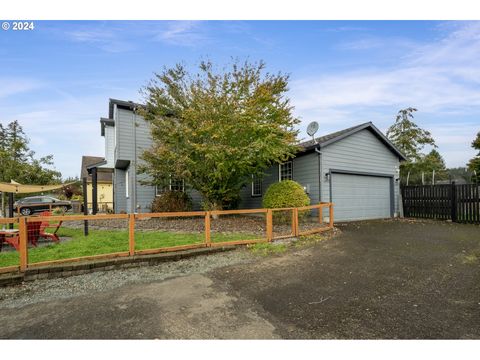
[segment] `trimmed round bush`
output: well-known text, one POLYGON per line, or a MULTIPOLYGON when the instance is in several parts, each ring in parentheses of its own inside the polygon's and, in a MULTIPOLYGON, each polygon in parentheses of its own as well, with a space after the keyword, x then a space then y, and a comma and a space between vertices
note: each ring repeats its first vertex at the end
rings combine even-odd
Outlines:
MULTIPOLYGON (((270 185, 268 188, 263 198, 262 204, 264 208, 277 208, 300 207, 310 205, 310 199, 304 191, 303 187, 297 182, 290 180, 286 180, 270 185)), ((287 224, 291 222, 291 212, 278 211, 273 213, 274 221, 287 224)), ((299 211, 298 216, 300 220, 309 214, 308 210, 306 211, 299 211)))
POLYGON ((155 198, 151 206, 151 212, 179 212, 190 211, 192 208, 192 201, 190 197, 186 193, 179 191, 172 191, 168 190, 170 191, 165 191, 155 198))
POLYGON ((310 206, 310 199, 304 191, 303 187, 297 182, 290 180, 286 180, 270 185, 268 188, 263 198, 262 204, 264 208, 274 208, 295 207, 310 206))

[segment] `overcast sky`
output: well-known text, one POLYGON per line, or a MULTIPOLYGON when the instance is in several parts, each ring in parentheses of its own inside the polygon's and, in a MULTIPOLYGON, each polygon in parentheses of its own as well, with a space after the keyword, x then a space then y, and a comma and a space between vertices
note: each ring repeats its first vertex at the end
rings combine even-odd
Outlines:
POLYGON ((320 135, 371 120, 383 132, 392 124, 399 109, 411 106, 419 109, 414 118, 421 127, 431 131, 449 167, 463 166, 475 153, 470 145, 480 127, 480 22, 398 21, 261 21, 257 22, 125 21, 76 21, 62 22, 38 21, 33 31, 0 31, 0 121, 4 124, 17 119, 25 129, 31 141, 31 148, 40 156, 53 153, 56 167, 65 177, 80 175, 81 155, 104 156, 104 140, 100 135, 99 118, 108 116, 108 98, 141 101, 139 90, 157 72, 178 62, 194 65, 202 58, 208 58, 219 64, 226 64, 232 57, 266 61, 268 71, 290 74, 290 96, 297 116, 302 119, 301 136, 306 137, 304 129, 309 122, 316 121, 320 123, 320 135))

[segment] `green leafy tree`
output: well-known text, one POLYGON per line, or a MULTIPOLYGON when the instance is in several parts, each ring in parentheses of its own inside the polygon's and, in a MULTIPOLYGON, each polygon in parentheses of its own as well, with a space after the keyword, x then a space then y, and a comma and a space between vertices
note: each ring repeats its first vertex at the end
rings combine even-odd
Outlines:
POLYGON ((401 182, 405 183, 411 174, 417 174, 422 171, 422 160, 425 156, 421 151, 426 145, 430 145, 436 148, 437 147, 434 140, 429 131, 420 128, 413 120, 414 118, 413 113, 417 111, 417 109, 410 107, 399 111, 395 122, 387 131, 387 136, 402 153, 406 156, 407 160, 400 165, 400 172, 401 182))
POLYGON ((285 161, 297 151, 295 143, 297 132, 293 128, 299 121, 292 114, 292 107, 286 95, 288 88, 288 75, 265 73, 265 63, 236 62, 218 71, 209 60, 200 63, 197 72, 191 73, 182 65, 178 64, 172 68, 166 68, 153 79, 143 90, 147 106, 139 111, 151 124, 153 145, 151 149, 143 153, 144 164, 139 167, 139 172, 148 174, 156 185, 166 184, 170 178, 181 179, 203 196, 205 209, 221 209, 238 201, 241 188, 250 181, 252 175, 261 176, 264 170, 275 163, 285 161))
MULTIPOLYGON (((61 173, 51 168, 53 165, 53 156, 50 155, 36 159, 35 154, 29 147, 29 141, 23 129, 18 121, 13 121, 5 126, 0 123, 0 182, 9 182, 12 180, 26 184, 35 184, 42 185, 46 184, 59 183, 61 178, 61 173)), ((5 204, 4 194, 2 194, 2 204, 5 204)))
POLYGON ((54 194, 59 198, 70 200, 71 200, 73 196, 78 197, 83 195, 82 182, 78 177, 66 177, 62 182, 67 185, 65 185, 61 188, 54 191, 54 194))
POLYGON ((445 161, 441 155, 436 149, 432 149, 427 155, 423 156, 419 163, 419 170, 423 172, 428 179, 427 180, 428 183, 432 183, 434 176, 435 181, 440 180, 445 180, 449 178, 448 172, 446 168, 445 161))
POLYGON ((461 180, 465 180, 466 183, 470 180, 470 176, 471 176, 467 168, 465 167, 458 167, 456 168, 449 168, 448 171, 449 180, 456 181, 461 180))
POLYGON ((477 155, 470 160, 467 166, 469 170, 473 173, 472 180, 472 181, 476 182, 480 182, 480 132, 478 132, 476 137, 472 143, 471 145, 474 149, 478 151, 477 155))
POLYGON ((12 180, 27 184, 37 184, 41 185, 60 182, 61 176, 60 172, 50 168, 53 166, 53 155, 49 155, 41 158, 35 158, 35 152, 29 148, 29 140, 18 121, 13 121, 5 127, 0 124, 0 158, 2 166, 0 168, 0 181, 5 182, 9 182, 12 180))

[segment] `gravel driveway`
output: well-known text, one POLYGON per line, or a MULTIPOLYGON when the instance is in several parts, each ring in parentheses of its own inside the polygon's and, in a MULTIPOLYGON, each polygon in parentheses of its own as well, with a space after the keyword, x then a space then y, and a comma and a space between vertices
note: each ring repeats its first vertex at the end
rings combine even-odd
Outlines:
POLYGON ((413 338, 480 339, 480 227, 432 221, 371 221, 339 225, 340 234, 327 240, 267 256, 255 255, 244 249, 149 267, 89 274, 65 279, 39 281, 0 290, 0 338, 224 338, 380 339, 413 338))

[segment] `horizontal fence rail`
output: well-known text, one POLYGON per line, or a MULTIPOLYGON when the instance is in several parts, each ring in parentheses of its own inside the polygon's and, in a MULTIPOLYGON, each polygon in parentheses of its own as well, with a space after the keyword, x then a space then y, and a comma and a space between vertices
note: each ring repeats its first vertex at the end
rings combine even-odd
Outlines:
POLYGON ((454 222, 480 224, 480 184, 453 184, 441 185, 403 186, 402 191, 403 208, 405 217, 427 218, 431 219, 450 220, 454 222))
MULTIPOLYGON (((18 257, 18 265, 12 266, 2 266, 2 252, 0 252, 0 273, 19 271, 24 272, 29 268, 89 260, 106 259, 184 250, 202 248, 252 244, 266 242, 288 237, 293 237, 321 232, 333 228, 333 203, 321 203, 314 205, 297 208, 229 210, 177 212, 120 214, 71 215, 48 216, 44 215, 12 218, 0 218, 0 231, 0 236, 15 236, 18 241, 17 251, 18 257), (69 230, 73 229, 65 224, 77 223, 77 233, 82 228, 78 225, 88 221, 91 227, 94 223, 107 224, 107 229, 102 231, 122 233, 125 239, 123 247, 120 251, 74 257, 69 257, 45 261, 29 260, 29 243, 31 243, 31 233, 35 224, 47 224, 47 228, 53 223, 69 230), (250 215, 250 219, 254 219, 257 224, 261 224, 262 232, 249 239, 244 238, 241 232, 234 237, 230 238, 220 231, 215 230, 212 237, 212 221, 232 216, 232 222, 240 219, 234 217, 239 216, 245 219, 245 215, 250 215), (140 225, 146 222, 154 220, 167 222, 181 221, 179 220, 194 221, 193 225, 203 225, 203 230, 189 233, 175 232, 170 233, 161 229, 142 229, 140 225), (144 237, 159 236, 166 233, 179 237, 194 238, 189 243, 148 248, 142 248, 138 246, 144 237), (291 225, 280 224, 290 230, 287 234, 281 235, 275 231, 277 216, 281 212, 288 212, 287 219, 291 225), (298 213, 312 212, 317 212, 309 229, 302 231, 298 213), (328 208, 328 222, 324 222, 324 208, 328 208), (14 231, 5 229, 5 225, 15 227, 14 231), (212 238, 219 235, 218 239, 212 238)), ((82 238, 87 240, 97 229, 82 238)), ((4 247, 9 245, 1 238, 4 247)))

